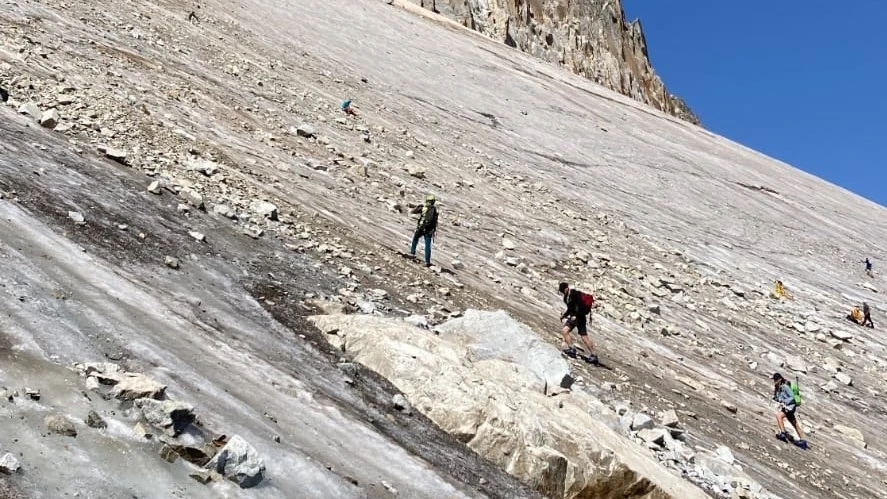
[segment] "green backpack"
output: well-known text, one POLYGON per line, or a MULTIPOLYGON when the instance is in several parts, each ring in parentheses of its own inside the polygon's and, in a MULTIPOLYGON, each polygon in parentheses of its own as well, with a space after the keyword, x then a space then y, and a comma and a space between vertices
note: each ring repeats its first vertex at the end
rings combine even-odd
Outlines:
POLYGON ((802 405, 802 397, 797 379, 790 383, 790 388, 792 392, 794 398, 794 402, 796 406, 802 405))

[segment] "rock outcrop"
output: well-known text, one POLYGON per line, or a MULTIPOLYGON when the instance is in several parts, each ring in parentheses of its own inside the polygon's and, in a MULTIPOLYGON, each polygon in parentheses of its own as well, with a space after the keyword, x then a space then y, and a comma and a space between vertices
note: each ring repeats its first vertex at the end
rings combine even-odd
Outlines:
POLYGON ((644 34, 639 20, 627 21, 620 0, 539 0, 533 1, 500 0, 409 0, 451 18, 465 26, 541 59, 559 64, 602 85, 662 111, 698 125, 699 119, 681 98, 669 92, 652 67, 644 34))
POLYGON ((502 312, 467 311, 464 316, 439 326, 437 336, 401 320, 364 315, 315 316, 312 320, 336 346, 395 383, 413 406, 485 457, 550 498, 563 499, 581 497, 672 498, 690 499, 707 497, 701 490, 670 473, 640 447, 618 433, 616 415, 598 400, 583 391, 568 391, 559 387, 560 379, 569 370, 556 348, 542 341, 535 333, 502 312))

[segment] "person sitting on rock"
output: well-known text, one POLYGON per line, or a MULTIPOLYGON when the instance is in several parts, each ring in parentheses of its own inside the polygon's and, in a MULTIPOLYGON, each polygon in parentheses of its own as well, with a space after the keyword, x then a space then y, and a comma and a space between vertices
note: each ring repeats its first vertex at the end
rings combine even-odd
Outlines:
POLYGON ((776 436, 779 440, 787 442, 790 440, 786 431, 784 421, 787 420, 792 424, 798 436, 798 439, 795 444, 806 449, 807 445, 803 431, 799 424, 795 413, 797 406, 794 393, 789 382, 779 373, 774 373, 772 378, 774 382, 774 398, 780 405, 776 418, 779 432, 776 436))
POLYGON ((866 301, 864 302, 862 311, 863 317, 862 325, 867 327, 874 328, 873 321, 872 323, 870 308, 866 301))
POLYGON ((348 115, 354 116, 358 116, 356 111, 352 106, 352 99, 348 99, 342 102, 341 108, 344 113, 348 115))
POLYGON ((594 352, 594 345, 587 332, 587 317, 593 307, 594 301, 593 296, 575 289, 571 289, 568 283, 561 282, 558 289, 567 307, 566 311, 560 316, 563 325, 562 334, 566 347, 563 352, 571 357, 577 357, 577 352, 573 345, 571 331, 575 328, 586 347, 588 354, 584 359, 589 363, 597 363, 598 359, 594 352))
POLYGON ((431 248, 432 240, 436 231, 438 219, 438 212, 435 205, 436 199, 433 194, 428 194, 425 199, 425 204, 417 207, 411 210, 410 214, 419 214, 416 230, 413 237, 410 250, 410 255, 415 257, 418 243, 420 238, 424 238, 424 258, 426 267, 431 267, 431 248))

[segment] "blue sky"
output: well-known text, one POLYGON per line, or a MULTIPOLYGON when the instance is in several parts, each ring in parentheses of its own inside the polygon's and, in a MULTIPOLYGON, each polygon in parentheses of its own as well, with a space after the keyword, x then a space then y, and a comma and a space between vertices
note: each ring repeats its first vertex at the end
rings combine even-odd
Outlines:
POLYGON ((780 0, 776 1, 676 0, 622 0, 628 19, 641 18, 654 68, 672 92, 683 97, 700 118, 706 128, 887 206, 887 168, 884 155, 887 144, 887 47, 884 22, 887 17, 887 0, 780 0))

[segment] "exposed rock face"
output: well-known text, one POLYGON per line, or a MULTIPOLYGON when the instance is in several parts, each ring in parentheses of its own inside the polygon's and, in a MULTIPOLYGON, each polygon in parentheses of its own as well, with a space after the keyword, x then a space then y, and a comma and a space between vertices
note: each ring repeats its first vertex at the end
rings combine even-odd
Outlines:
POLYGON ((332 343, 393 382, 413 406, 482 455, 548 497, 562 499, 585 497, 670 498, 690 499, 707 497, 701 490, 670 473, 635 444, 616 432, 616 416, 597 399, 582 391, 568 392, 557 387, 565 365, 555 346, 545 344, 528 328, 501 312, 470 311, 461 318, 452 320, 438 327, 439 337, 400 320, 361 315, 316 316, 312 319, 332 343))
POLYGON ((409 0, 426 8, 433 9, 476 31, 544 60, 557 63, 604 86, 677 117, 698 124, 699 120, 682 99, 670 93, 652 68, 645 38, 639 20, 627 22, 620 0, 446 0, 409 0))

